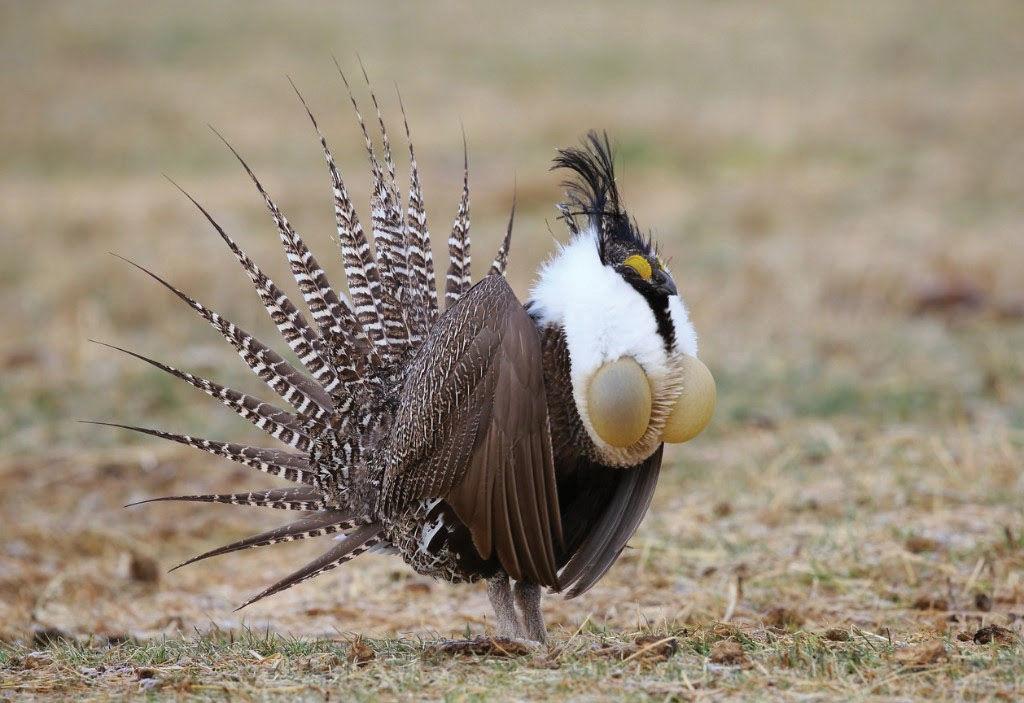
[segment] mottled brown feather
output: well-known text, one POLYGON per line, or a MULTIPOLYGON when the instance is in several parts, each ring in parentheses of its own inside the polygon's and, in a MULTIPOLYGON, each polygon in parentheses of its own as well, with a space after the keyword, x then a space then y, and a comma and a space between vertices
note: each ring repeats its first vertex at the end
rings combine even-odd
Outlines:
POLYGON ((561 542, 561 525, 554 482, 554 471, 541 362, 540 338, 533 323, 502 276, 490 276, 481 281, 442 316, 413 361, 403 389, 403 398, 385 456, 391 457, 386 470, 381 499, 386 514, 427 498, 443 498, 470 530, 475 547, 486 560, 496 553, 503 568, 515 579, 558 588, 553 541, 561 542))

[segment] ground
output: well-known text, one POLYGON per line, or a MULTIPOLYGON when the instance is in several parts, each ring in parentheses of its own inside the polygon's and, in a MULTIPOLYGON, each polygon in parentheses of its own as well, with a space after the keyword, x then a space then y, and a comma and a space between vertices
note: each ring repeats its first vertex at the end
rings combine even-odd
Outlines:
POLYGON ((4 302, 0 363, 0 698, 108 698, 146 690, 153 697, 364 699, 1014 699, 1024 681, 1024 354, 1024 140, 1024 46, 1019 37, 1024 7, 1015 2, 713 3, 499 7, 201 4, 149 5, 5 3, 0 11, 0 142, 0 293, 4 302), (284 76, 291 75, 318 113, 359 203, 366 203, 365 157, 330 58, 357 77, 359 51, 393 121, 400 87, 418 148, 432 230, 441 239, 456 210, 463 128, 470 148, 474 249, 480 274, 499 240, 515 189, 519 205, 510 278, 525 298, 534 268, 565 235, 554 215, 559 175, 546 172, 551 154, 590 127, 607 128, 619 146, 621 189, 642 226, 653 228, 701 335, 701 354, 718 379, 720 405, 706 434, 670 451, 650 516, 609 576, 580 600, 545 600, 552 642, 541 650, 454 654, 437 649, 438 638, 490 633, 493 624, 482 586, 454 587, 417 578, 395 560, 372 556, 237 613, 236 605, 322 547, 301 543, 233 555, 164 573, 190 554, 276 523, 280 516, 226 506, 120 506, 147 496, 271 486, 246 470, 177 446, 75 422, 75 418, 129 421, 217 438, 256 438, 255 431, 185 385, 86 340, 114 342, 253 392, 263 391, 209 327, 107 251, 137 259, 268 340, 275 334, 229 253, 161 174, 166 173, 198 196, 277 282, 291 283, 271 225, 239 167, 204 125, 213 123, 244 153, 338 282, 327 180, 312 132, 284 76))

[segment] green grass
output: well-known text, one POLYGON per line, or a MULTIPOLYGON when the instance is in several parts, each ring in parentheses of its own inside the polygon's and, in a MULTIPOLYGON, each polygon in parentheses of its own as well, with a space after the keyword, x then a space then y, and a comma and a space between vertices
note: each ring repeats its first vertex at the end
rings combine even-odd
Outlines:
POLYGON ((949 638, 941 639, 942 653, 924 662, 906 658, 887 638, 855 628, 816 633, 767 627, 749 633, 723 625, 699 629, 680 625, 626 633, 586 627, 556 645, 523 655, 463 657, 437 653, 431 641, 339 637, 330 639, 291 638, 267 632, 212 633, 187 637, 113 643, 56 641, 34 651, 14 645, 0 648, 4 677, 0 690, 20 694, 74 694, 100 687, 116 696, 142 690, 214 699, 229 695, 250 699, 305 698, 340 695, 349 700, 376 700, 382 697, 442 699, 456 701, 559 697, 649 700, 743 693, 759 699, 826 691, 831 695, 861 697, 914 694, 979 698, 1024 682, 1023 648, 1018 644, 976 644, 949 638), (987 690, 970 682, 980 670, 1000 684, 987 690), (740 650, 723 663, 719 652, 723 642, 737 642, 740 650))

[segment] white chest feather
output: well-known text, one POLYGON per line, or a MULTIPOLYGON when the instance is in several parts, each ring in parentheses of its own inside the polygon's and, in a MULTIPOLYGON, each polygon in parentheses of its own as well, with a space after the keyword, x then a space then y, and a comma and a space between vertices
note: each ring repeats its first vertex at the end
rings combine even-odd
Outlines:
MULTIPOLYGON (((531 311, 545 323, 557 324, 565 330, 572 368, 574 382, 592 373, 603 364, 623 356, 633 356, 650 376, 656 377, 666 373, 669 353, 665 349, 664 339, 659 335, 655 315, 645 298, 611 267, 603 265, 599 257, 595 232, 589 230, 579 234, 543 266, 531 293, 531 311)), ((670 352, 697 355, 696 336, 682 301, 677 295, 669 298, 669 313, 675 329, 675 339, 670 352)))
POLYGON ((616 455, 615 464, 630 465, 650 454, 659 443, 657 433, 678 391, 672 377, 680 354, 697 355, 696 336, 684 305, 678 296, 670 296, 668 310, 674 328, 674 339, 667 350, 665 339, 658 331, 658 321, 648 301, 613 268, 602 263, 599 256, 595 233, 591 230, 580 233, 543 266, 531 293, 531 313, 538 317, 541 324, 555 324, 564 330, 570 361, 570 371, 574 397, 580 417, 598 448, 608 451, 609 461, 616 455), (639 363, 650 382, 655 408, 650 437, 631 451, 618 451, 605 444, 593 431, 586 407, 585 394, 589 381, 603 365, 624 357, 631 357, 639 363))

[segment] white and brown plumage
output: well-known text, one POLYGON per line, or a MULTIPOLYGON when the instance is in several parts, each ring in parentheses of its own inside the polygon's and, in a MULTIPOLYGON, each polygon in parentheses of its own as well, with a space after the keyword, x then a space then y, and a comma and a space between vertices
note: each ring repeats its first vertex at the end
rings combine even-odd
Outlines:
POLYGON ((331 180, 338 234, 349 294, 333 289, 318 261, 236 151, 271 214, 312 321, 255 264, 196 200, 186 194, 234 253, 284 339, 306 368, 301 371, 266 345, 151 272, 138 266, 195 310, 229 341, 247 365, 293 408, 289 411, 129 351, 209 394, 286 445, 288 449, 257 448, 127 425, 115 425, 186 444, 293 482, 298 487, 229 494, 177 496, 153 499, 229 503, 303 512, 300 520, 196 556, 184 564, 244 549, 331 534, 340 540, 321 556, 250 599, 245 606, 336 567, 369 550, 396 553, 420 573, 456 582, 486 579, 502 634, 544 640, 545 632, 539 608, 542 587, 574 597, 592 587, 612 565, 648 509, 660 468, 662 441, 683 440, 681 426, 707 423, 708 395, 685 372, 696 353, 696 338, 667 269, 621 208, 607 139, 591 133, 583 147, 561 150, 555 164, 576 174, 561 209, 573 238, 541 271, 530 301, 523 306, 504 279, 513 220, 487 276, 473 286, 470 275, 468 167, 451 236, 441 313, 416 158, 410 141, 410 181, 404 213, 388 136, 374 95, 383 144, 382 164, 360 115, 372 175, 372 249, 320 127, 305 107, 321 144, 331 180))

